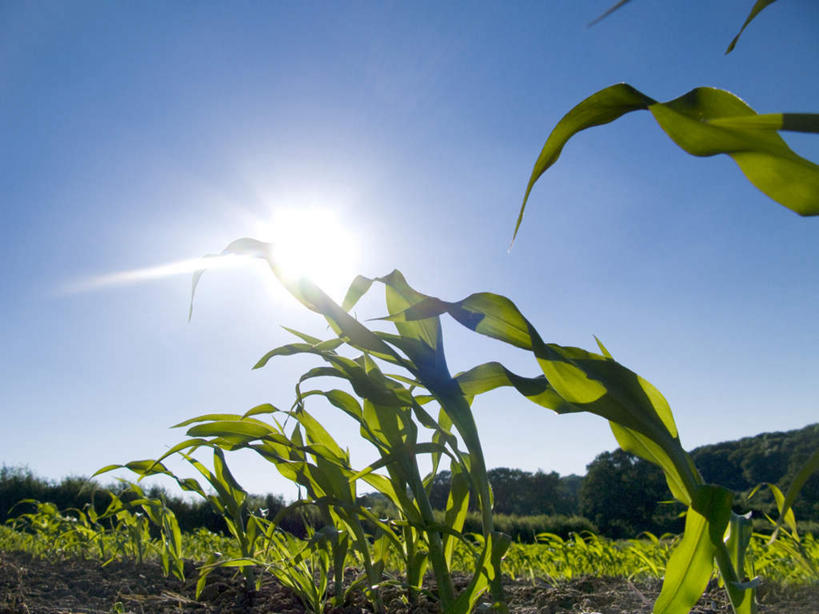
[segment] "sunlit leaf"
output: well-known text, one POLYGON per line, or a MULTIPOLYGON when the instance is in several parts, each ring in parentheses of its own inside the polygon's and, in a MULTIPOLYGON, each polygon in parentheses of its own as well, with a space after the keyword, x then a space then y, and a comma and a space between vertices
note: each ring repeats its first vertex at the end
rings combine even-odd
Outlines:
POLYGON ((219 420, 194 426, 187 431, 188 435, 195 437, 220 436, 241 436, 246 437, 250 440, 264 437, 271 434, 271 427, 260 423, 252 422, 248 419, 242 420, 219 420))
POLYGON ((745 554, 749 545, 753 531, 753 524, 751 520, 751 511, 743 515, 736 514, 732 511, 730 516, 729 533, 726 543, 731 562, 741 580, 745 573, 745 554))
POLYGON ((772 488, 777 501, 777 505, 779 509, 779 518, 777 522, 776 528, 771 538, 771 541, 775 540, 781 524, 786 523, 796 532, 796 522, 792 510, 792 506, 802 488, 807 481, 815 472, 819 471, 819 449, 816 449, 799 471, 790 485, 784 498, 776 497, 776 491, 772 488))
POLYGON ((684 534, 668 561, 662 589, 653 609, 653 614, 688 614, 704 591, 713 571, 713 560, 716 550, 715 542, 720 542, 727 525, 731 510, 732 494, 724 488, 710 486, 700 486, 687 513, 684 534))
POLYGON ((634 110, 649 110, 661 127, 677 145, 690 154, 698 156, 730 155, 750 182, 775 201, 804 216, 819 215, 819 166, 793 152, 775 130, 793 130, 803 132, 816 132, 816 115, 802 114, 757 115, 753 109, 732 93, 715 88, 699 87, 671 101, 660 103, 627 84, 617 84, 599 91, 578 104, 561 119, 550 134, 533 168, 518 217, 513 238, 517 234, 530 193, 535 183, 557 160, 566 142, 581 130, 608 123, 634 110), (773 128, 780 121, 781 127, 773 128))

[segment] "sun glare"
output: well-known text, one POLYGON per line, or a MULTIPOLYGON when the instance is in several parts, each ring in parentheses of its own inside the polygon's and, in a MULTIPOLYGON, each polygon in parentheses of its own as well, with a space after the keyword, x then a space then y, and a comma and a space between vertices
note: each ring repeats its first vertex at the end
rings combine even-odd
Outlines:
POLYGON ((358 254, 358 244, 355 238, 332 210, 321 208, 288 208, 274 211, 271 221, 258 223, 257 238, 273 243, 273 256, 283 274, 291 278, 307 277, 333 296, 344 291, 356 273, 358 254))
MULTIPOLYGON (((288 208, 276 210, 268 221, 255 221, 248 235, 273 245, 273 256, 282 274, 292 279, 303 277, 309 278, 335 299, 340 300, 355 275, 358 262, 358 242, 333 211, 320 208, 288 208)), ((259 264, 255 258, 232 255, 225 255, 174 261, 151 267, 115 272, 74 281, 63 285, 58 291, 66 293, 84 292, 114 286, 134 284, 198 271, 242 267, 259 264)), ((271 289, 275 295, 282 291, 281 285, 270 276, 271 289)))
POLYGON ((85 278, 64 284, 57 290, 63 293, 70 294, 96 290, 108 287, 125 285, 156 280, 168 277, 185 274, 192 274, 198 270, 209 269, 207 270, 234 268, 246 265, 250 258, 231 255, 200 258, 195 258, 171 262, 155 266, 116 272, 85 278))

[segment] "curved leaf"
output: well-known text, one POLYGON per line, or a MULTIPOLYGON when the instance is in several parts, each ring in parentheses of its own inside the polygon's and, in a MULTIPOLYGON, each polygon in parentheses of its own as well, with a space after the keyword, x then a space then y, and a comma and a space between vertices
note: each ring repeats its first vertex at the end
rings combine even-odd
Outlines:
POLYGON ((669 559, 661 592, 654 606, 653 614, 688 614, 703 593, 713 571, 713 559, 716 552, 716 543, 721 541, 730 516, 732 496, 730 492, 723 488, 708 485, 698 488, 691 506, 687 513, 684 533, 682 538, 669 559))
POLYGON ((736 45, 740 37, 744 31, 751 22, 764 9, 775 2, 777 0, 757 0, 751 10, 736 36, 732 40, 725 52, 726 55, 732 52, 736 45))
POLYGON ((542 174, 557 161, 564 146, 572 136, 585 129, 609 123, 629 112, 646 108, 655 101, 628 84, 621 83, 610 86, 593 94, 571 109, 558 123, 552 131, 535 163, 526 189, 513 236, 513 241, 520 227, 528 198, 535 183, 542 174))
MULTIPOLYGON (((791 508, 797 497, 801 489, 814 472, 819 471, 819 449, 816 449, 794 478, 787 492, 782 500, 777 497, 777 505, 779 509, 779 519, 775 530, 771 540, 775 539, 780 527, 784 521, 792 525, 795 532, 796 524, 791 508)), ((775 496, 776 493, 771 486, 775 496)))
POLYGON ((271 427, 259 421, 248 418, 247 419, 231 420, 218 420, 194 426, 187 430, 187 435, 194 437, 223 436, 235 436, 246 437, 248 441, 263 438, 271 435, 275 433, 271 427))
POLYGON ((803 216, 819 215, 819 166, 799 156, 776 134, 776 130, 817 132, 817 116, 812 114, 757 115, 754 110, 732 93, 715 88, 699 87, 667 103, 660 103, 627 84, 618 84, 603 89, 579 103, 560 120, 548 138, 533 168, 518 217, 513 238, 517 234, 532 187, 541 175, 556 162, 566 142, 577 133, 588 128, 608 123, 634 110, 650 110, 658 123, 677 145, 692 155, 705 156, 724 154, 731 156, 751 183, 775 201, 803 216))
POLYGON ((501 387, 510 386, 534 403, 560 413, 567 413, 583 411, 579 408, 565 401, 550 385, 546 377, 542 375, 534 378, 521 376, 512 372, 498 362, 489 362, 477 366, 465 372, 454 376, 465 396, 471 397, 501 387))

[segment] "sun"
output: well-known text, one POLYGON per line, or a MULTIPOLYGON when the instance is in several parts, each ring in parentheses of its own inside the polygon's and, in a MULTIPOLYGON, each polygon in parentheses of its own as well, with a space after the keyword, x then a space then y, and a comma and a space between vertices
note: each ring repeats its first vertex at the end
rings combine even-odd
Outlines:
POLYGON ((274 211, 270 220, 257 222, 256 237, 272 244, 273 257, 283 274, 292 279, 307 277, 333 297, 344 291, 355 275, 358 262, 358 240, 332 209, 317 207, 301 208, 281 208, 274 211))
MULTIPOLYGON (((266 220, 251 219, 251 237, 272 244, 272 258, 277 262, 279 273, 291 280, 307 277, 335 299, 340 301, 356 274, 359 261, 359 240, 332 209, 317 207, 291 207, 275 209, 266 220)), ((203 270, 226 269, 259 264, 256 259, 229 254, 180 260, 149 267, 109 273, 64 283, 57 291, 61 293, 74 293, 155 280, 181 274, 194 274, 203 270)), ((283 291, 275 278, 270 278, 270 289, 276 297, 283 291)))

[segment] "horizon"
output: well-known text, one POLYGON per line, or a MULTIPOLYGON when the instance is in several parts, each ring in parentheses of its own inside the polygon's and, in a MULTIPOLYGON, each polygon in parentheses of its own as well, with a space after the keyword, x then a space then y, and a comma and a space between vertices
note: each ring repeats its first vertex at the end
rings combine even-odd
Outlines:
MULTIPOLYGON (((81 479, 91 482, 96 482, 101 488, 112 489, 116 483, 116 478, 112 478, 109 482, 103 483, 104 474, 97 476, 74 474, 67 474, 58 478, 40 475, 24 465, 10 465, 0 462, 0 472, 12 471, 10 472, 22 471, 34 478, 53 484, 58 484, 64 481, 75 479, 81 479)), ((165 492, 186 500, 196 500, 200 499, 195 493, 183 491, 176 483, 160 477, 147 477, 137 481, 143 481, 152 487, 157 486, 165 492)), ((814 426, 819 426, 819 422, 808 424, 800 428, 783 431, 767 431, 735 439, 703 444, 687 451, 691 453, 702 448, 726 444, 767 435, 785 434, 807 429, 814 426)), ((561 479, 576 477, 582 479, 586 477, 588 470, 588 465, 585 472, 580 474, 576 473, 563 474, 556 471, 542 468, 530 471, 515 467, 498 466, 487 469, 490 472, 500 469, 521 470, 533 475, 540 473, 547 474, 556 473, 561 479)), ((254 492, 247 490, 249 496, 264 497, 270 495, 281 498, 286 503, 291 503, 297 499, 286 499, 284 494, 275 492, 254 492)), ((385 496, 375 490, 368 490, 365 486, 357 496, 361 497, 371 495, 385 496)), ((603 450, 596 456, 616 450, 620 448, 616 446, 610 450, 603 450)), ((212 491, 208 485, 205 490, 212 491)))

